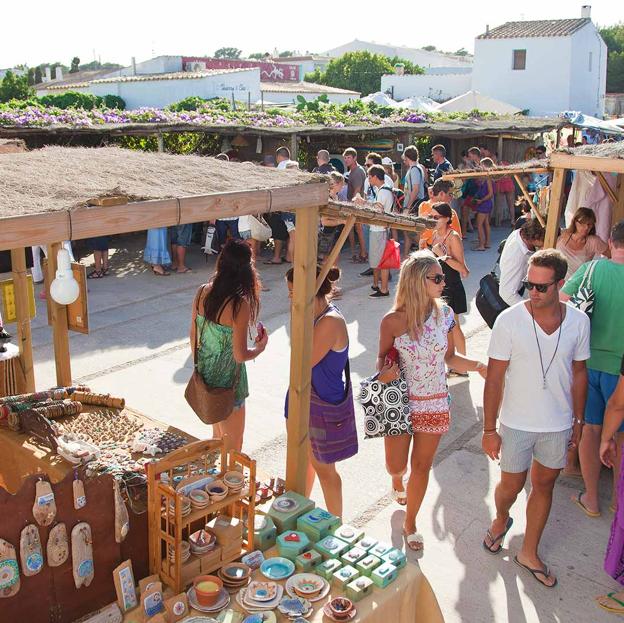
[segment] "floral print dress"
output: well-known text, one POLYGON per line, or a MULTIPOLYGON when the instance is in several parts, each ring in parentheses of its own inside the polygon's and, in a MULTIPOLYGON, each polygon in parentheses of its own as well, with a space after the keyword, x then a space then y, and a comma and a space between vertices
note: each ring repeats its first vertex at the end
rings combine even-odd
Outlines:
POLYGON ((448 432, 450 423, 450 398, 446 377, 445 356, 448 345, 448 334, 455 325, 452 309, 447 305, 442 305, 426 319, 421 334, 414 340, 406 333, 394 339, 394 345, 399 353, 399 364, 408 384, 412 427, 414 432, 441 434, 448 432))

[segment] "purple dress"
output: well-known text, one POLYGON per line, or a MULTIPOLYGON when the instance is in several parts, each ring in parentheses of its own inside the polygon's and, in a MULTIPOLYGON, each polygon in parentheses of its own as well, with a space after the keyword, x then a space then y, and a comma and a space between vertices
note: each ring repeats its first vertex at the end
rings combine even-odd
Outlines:
MULTIPOLYGON (((482 199, 488 195, 488 186, 487 181, 477 181, 477 192, 475 196, 478 199, 482 199)), ((492 198, 478 205, 476 209, 477 213, 491 214, 493 207, 493 198, 492 198)))
POLYGON ((617 510, 614 517, 604 563, 604 568, 607 573, 621 584, 624 585, 624 470, 624 454, 623 457, 617 491, 617 510))

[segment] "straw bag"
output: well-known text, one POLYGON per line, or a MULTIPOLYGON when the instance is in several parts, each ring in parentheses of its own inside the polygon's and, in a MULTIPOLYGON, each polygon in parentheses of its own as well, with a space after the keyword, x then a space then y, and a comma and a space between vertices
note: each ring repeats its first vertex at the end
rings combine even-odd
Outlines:
POLYGON ((594 260, 587 269, 580 286, 575 295, 570 298, 570 304, 581 311, 583 311, 590 319, 594 310, 595 296, 591 283, 592 276, 598 260, 594 260))
POLYGON ((268 225, 263 216, 259 215, 257 216, 249 215, 249 222, 252 239, 262 242, 266 242, 271 237, 272 233, 270 226, 268 225))
MULTIPOLYGON (((214 424, 224 420, 233 412, 235 403, 235 391, 240 375, 240 364, 236 364, 236 368, 233 386, 229 388, 212 387, 207 384, 197 368, 197 353, 201 346, 201 336, 203 332, 203 323, 201 329, 196 331, 196 337, 193 346, 193 359, 194 369, 185 391, 185 399, 202 422, 206 424, 214 424)), ((199 312, 199 303, 203 289, 197 297, 196 311, 199 312)))

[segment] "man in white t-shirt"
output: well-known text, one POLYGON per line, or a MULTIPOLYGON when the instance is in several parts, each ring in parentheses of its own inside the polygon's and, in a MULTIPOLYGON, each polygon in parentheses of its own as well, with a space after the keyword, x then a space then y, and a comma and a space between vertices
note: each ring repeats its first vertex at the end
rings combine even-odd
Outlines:
MULTIPOLYGON (((373 281, 371 298, 383 298, 389 296, 388 284, 390 271, 386 269, 379 269, 378 266, 383 256, 387 239, 387 228, 382 226, 369 225, 369 265, 373 272, 373 281)), ((363 204, 386 213, 392 213, 394 202, 394 193, 390 187, 385 186, 385 171, 382 165, 373 165, 368 170, 368 181, 375 194, 373 203, 362 200, 356 201, 359 205, 363 204)))
POLYGON ((289 163, 294 163, 298 167, 298 163, 291 160, 291 156, 290 151, 287 147, 279 147, 276 152, 276 161, 277 163, 276 168, 280 170, 285 170, 292 167, 292 164, 289 168, 289 163))
POLYGON ((543 246, 545 230, 536 219, 531 219, 518 230, 513 231, 506 240, 500 259, 499 295, 510 306, 524 300, 524 293, 522 282, 526 275, 529 258, 534 251, 543 246))
POLYGON ((514 558, 514 562, 528 571, 545 587, 554 587, 557 581, 539 557, 538 546, 550 512, 553 488, 561 469, 565 467, 568 448, 579 446, 587 389, 586 361, 590 356, 589 344, 590 326, 589 318, 579 310, 559 301, 559 295, 567 270, 567 260, 558 250, 548 249, 537 252, 530 258, 527 279, 523 282, 530 298, 504 311, 497 319, 492 331, 488 354, 489 364, 484 393, 484 430, 482 440, 483 451, 493 460, 500 459, 501 479, 495 490, 496 515, 483 542, 484 548, 494 554, 501 551, 504 538, 513 523, 509 513, 518 495, 523 489, 530 469, 531 490, 527 500, 525 534, 522 547, 514 558), (497 417, 500 409, 500 427, 497 432, 497 417))

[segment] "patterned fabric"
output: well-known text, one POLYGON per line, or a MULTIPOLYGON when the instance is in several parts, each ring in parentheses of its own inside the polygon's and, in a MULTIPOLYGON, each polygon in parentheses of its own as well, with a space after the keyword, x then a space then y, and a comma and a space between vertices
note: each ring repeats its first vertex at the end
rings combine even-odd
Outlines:
POLYGON ((617 511, 613 519, 610 536, 604 563, 604 568, 607 573, 622 585, 624 585, 624 470, 624 456, 623 454, 618 485, 617 486, 617 511))
POLYGON ((446 377, 445 356, 448 345, 448 334, 455 325, 451 308, 447 305, 442 305, 438 312, 431 314, 424 324, 421 335, 414 340, 406 333, 396 338, 394 344, 399 352, 399 363, 408 385, 412 428, 414 432, 441 434, 448 432, 450 421, 449 403, 450 399, 446 377))
MULTIPOLYGON (((232 342, 233 332, 232 328, 205 320, 202 315, 197 314, 196 321, 196 330, 201 332, 201 346, 197 354, 197 369, 209 387, 231 388, 234 382, 236 369, 236 363, 234 359, 232 342)), ((235 388, 235 401, 238 405, 249 395, 246 368, 244 364, 240 364, 240 373, 238 383, 235 388)))
POLYGON ((407 434, 413 434, 410 418, 410 410, 408 394, 408 387, 403 374, 396 380, 386 384, 378 381, 378 373, 373 376, 361 381, 360 400, 365 413, 364 424, 365 435, 366 439, 407 434))

